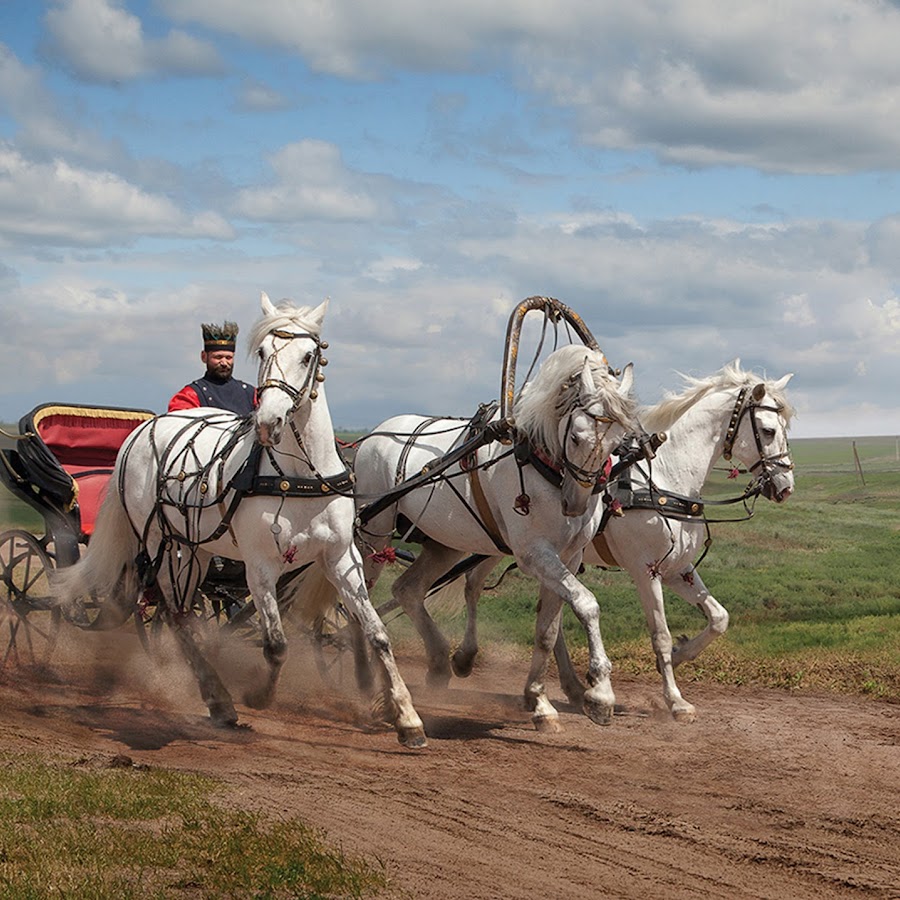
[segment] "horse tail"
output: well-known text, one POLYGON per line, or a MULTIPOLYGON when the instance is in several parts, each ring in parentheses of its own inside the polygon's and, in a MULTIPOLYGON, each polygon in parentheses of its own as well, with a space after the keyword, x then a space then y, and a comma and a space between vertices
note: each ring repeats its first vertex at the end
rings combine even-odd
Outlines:
POLYGON ((52 589, 59 602, 72 609, 80 600, 92 596, 108 598, 128 607, 138 598, 140 583, 136 562, 140 544, 116 486, 114 473, 111 479, 107 493, 101 505, 87 551, 76 564, 55 570, 52 589))
POLYGON ((310 565, 290 584, 285 597, 279 598, 280 604, 288 606, 290 610, 290 617, 303 626, 310 627, 332 615, 339 602, 339 594, 325 574, 324 566, 317 562, 310 565))

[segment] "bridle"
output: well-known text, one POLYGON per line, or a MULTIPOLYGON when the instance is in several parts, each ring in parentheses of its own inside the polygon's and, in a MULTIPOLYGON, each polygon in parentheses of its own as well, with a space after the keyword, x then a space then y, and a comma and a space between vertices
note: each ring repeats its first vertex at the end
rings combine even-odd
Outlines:
POLYGON ((789 449, 774 455, 764 454, 757 416, 757 411, 771 411, 781 415, 785 408, 780 404, 764 404, 755 398, 749 387, 742 387, 738 394, 726 432, 723 449, 723 457, 730 461, 733 454, 733 448, 741 422, 744 416, 749 414, 753 434, 760 459, 749 468, 750 473, 760 468, 757 478, 762 486, 771 482, 774 474, 779 470, 791 471, 794 463, 784 461, 789 455, 789 449))
POLYGON ((600 459, 600 455, 604 440, 610 429, 618 420, 610 416, 593 414, 584 409, 579 410, 593 421, 595 442, 594 447, 584 466, 577 465, 570 460, 566 454, 565 449, 572 424, 572 419, 577 411, 573 410, 569 415, 566 426, 563 443, 562 466, 582 488, 591 488, 595 486, 602 475, 606 473, 606 458, 600 459), (600 465, 595 469, 586 467, 596 461, 600 465), (600 425, 607 425, 601 434, 600 425))
POLYGON ((288 415, 293 414, 299 407, 308 391, 311 400, 315 400, 318 395, 316 388, 310 386, 324 381, 325 377, 319 368, 327 365, 328 360, 321 355, 322 351, 328 348, 328 342, 311 333, 298 333, 277 329, 270 332, 273 337, 289 342, 296 339, 307 338, 315 342, 314 358, 301 385, 296 387, 285 380, 285 372, 278 360, 278 355, 288 344, 274 348, 271 354, 265 362, 260 375, 260 384, 256 391, 259 399, 266 390, 277 388, 288 394, 292 402, 288 415), (272 377, 275 368, 282 378, 272 377))

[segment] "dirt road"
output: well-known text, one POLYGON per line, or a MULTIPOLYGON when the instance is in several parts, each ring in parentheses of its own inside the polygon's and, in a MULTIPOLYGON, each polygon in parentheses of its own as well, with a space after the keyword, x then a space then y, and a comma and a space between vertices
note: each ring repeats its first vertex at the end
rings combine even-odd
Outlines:
POLYGON ((102 649, 78 646, 79 661, 62 661, 50 677, 7 673, 0 684, 0 749, 90 760, 125 753, 137 763, 209 773, 227 782, 223 802, 281 816, 297 816, 323 829, 346 849, 384 860, 393 879, 416 897, 476 900, 491 898, 745 898, 900 897, 900 707, 862 700, 692 685, 684 693, 699 709, 695 725, 676 725, 661 713, 656 681, 615 681, 621 711, 610 727, 598 727, 560 699, 563 734, 536 734, 518 699, 526 668, 494 648, 472 677, 439 697, 428 694, 414 653, 400 661, 430 739, 426 751, 401 749, 392 731, 367 725, 366 709, 355 697, 324 690, 317 676, 289 663, 276 707, 263 713, 239 708, 247 728, 225 732, 209 726, 183 670, 175 666, 152 673, 144 657, 111 645, 107 634, 102 649))

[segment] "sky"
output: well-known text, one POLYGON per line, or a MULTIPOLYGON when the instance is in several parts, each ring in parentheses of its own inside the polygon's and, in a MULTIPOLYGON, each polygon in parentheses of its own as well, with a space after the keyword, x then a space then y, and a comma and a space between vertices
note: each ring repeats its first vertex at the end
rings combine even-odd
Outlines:
MULTIPOLYGON (((532 295, 554 296, 580 314, 614 367, 634 362, 637 397, 649 405, 682 385, 680 373, 704 377, 733 360, 772 379, 790 372, 794 437, 900 435, 900 2, 662 0, 379 0, 0 0, 0 420, 12 423, 39 403, 60 401, 164 410, 171 395, 202 372, 200 323, 233 319, 245 335, 259 314, 259 293, 309 306, 330 299, 323 332, 329 343, 326 390, 336 428, 366 428, 403 412, 464 416, 499 395, 506 327, 515 304, 532 295)), ((257 374, 239 337, 236 375, 253 382, 257 374)))

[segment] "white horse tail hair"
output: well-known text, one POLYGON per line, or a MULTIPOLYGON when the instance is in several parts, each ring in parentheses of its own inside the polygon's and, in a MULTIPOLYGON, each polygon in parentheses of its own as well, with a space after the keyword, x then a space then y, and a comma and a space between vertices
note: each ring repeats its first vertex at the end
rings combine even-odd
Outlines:
POLYGON ((289 606, 291 618, 298 623, 308 627, 329 616, 339 603, 339 593, 326 576, 324 566, 317 562, 310 565, 296 578, 292 581, 284 597, 279 598, 280 604, 289 606))
POLYGON ((93 595, 110 599, 128 606, 137 599, 140 587, 136 559, 141 548, 116 486, 114 473, 97 516, 95 527, 86 552, 76 564, 55 570, 52 581, 52 589, 60 603, 70 605, 93 595))

